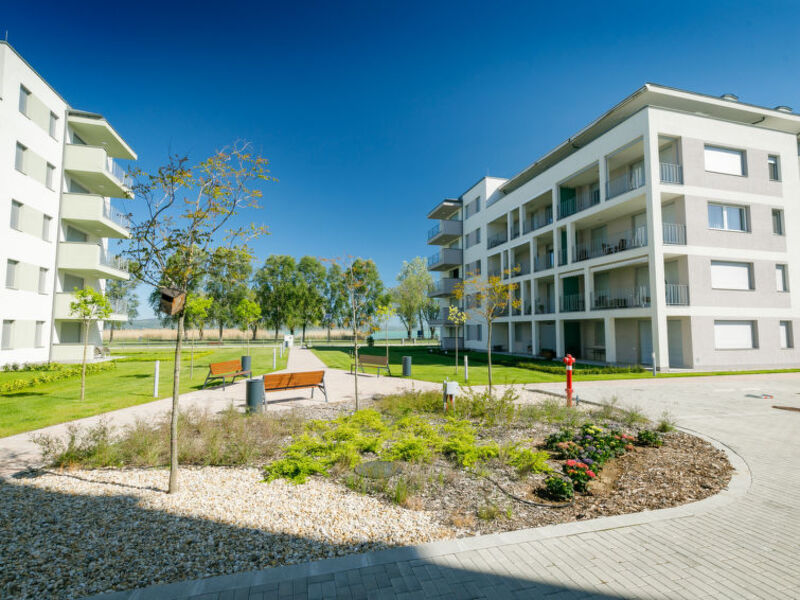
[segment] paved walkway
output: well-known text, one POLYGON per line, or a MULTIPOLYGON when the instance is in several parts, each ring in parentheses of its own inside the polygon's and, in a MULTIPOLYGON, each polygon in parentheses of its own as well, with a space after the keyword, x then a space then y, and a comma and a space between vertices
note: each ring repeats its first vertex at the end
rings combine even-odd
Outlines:
MULTIPOLYGON (((637 405, 656 419, 667 409, 681 426, 713 439, 728 450, 737 472, 727 491, 700 502, 676 508, 389 550, 380 552, 106 595, 110 599, 264 600, 268 598, 493 598, 535 598, 562 599, 595 598, 756 598, 769 599, 800 598, 800 470, 797 465, 800 448, 800 413, 775 410, 772 404, 800 406, 800 374, 618 381, 576 384, 581 397, 598 402, 617 396, 621 405, 637 405), (774 394, 774 399, 763 399, 762 393, 774 394)), ((525 387, 560 392, 560 384, 525 387)))

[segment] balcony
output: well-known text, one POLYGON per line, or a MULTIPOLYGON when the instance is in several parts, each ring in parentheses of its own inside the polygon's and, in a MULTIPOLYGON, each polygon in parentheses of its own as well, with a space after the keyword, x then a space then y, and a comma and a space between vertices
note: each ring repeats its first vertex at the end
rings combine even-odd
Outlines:
POLYGON ((568 264, 567 248, 561 248, 559 251, 559 262, 558 260, 559 266, 564 266, 568 264))
POLYGON ((664 244, 673 245, 686 245, 686 226, 682 224, 670 223, 662 223, 663 242, 664 244))
POLYGON ((442 326, 446 325, 451 324, 448 319, 449 315, 449 308, 442 308, 435 317, 428 321, 429 326, 442 326))
POLYGON ((507 233, 497 233, 492 235, 487 238, 487 249, 491 249, 504 243, 508 241, 507 233))
POLYGON ((548 207, 547 211, 536 213, 524 221, 524 233, 528 233, 544 227, 553 223, 552 208, 548 207))
POLYGON ((555 313, 555 301, 551 298, 538 298, 536 301, 535 310, 535 314, 551 314, 555 313))
POLYGON ((79 225, 81 229, 99 237, 112 238, 129 238, 130 234, 128 230, 129 224, 128 217, 113 207, 104 197, 97 195, 70 193, 64 193, 63 197, 61 218, 65 221, 73 222, 79 225))
POLYGON ((513 239, 519 237, 520 233, 520 227, 519 223, 514 223, 511 228, 511 233, 510 238, 513 239))
POLYGON ((543 256, 534 256, 534 272, 541 272, 550 269, 554 267, 554 256, 551 252, 543 256))
POLYGON ((596 189, 576 197, 566 198, 562 198, 559 203, 558 210, 558 215, 559 219, 567 217, 596 205, 600 203, 600 190, 596 189))
POLYGON ((574 247, 574 254, 573 258, 575 262, 586 260, 606 255, 610 255, 627 250, 643 247, 647 246, 647 229, 644 225, 631 230, 624 231, 614 236, 616 241, 600 240, 589 243, 579 244, 574 247))
POLYGON ((592 310, 608 310, 630 308, 640 308, 649 307, 651 302, 649 287, 644 286, 634 288, 605 290, 592 292, 591 297, 591 304, 592 310))
POLYGON ((645 185, 645 177, 643 168, 636 168, 626 173, 613 178, 608 181, 606 185, 606 198, 607 200, 623 194, 640 188, 645 185))
POLYGON ((129 275, 126 271, 126 263, 118 257, 112 256, 100 245, 91 243, 65 242, 60 242, 58 250, 58 268, 81 274, 87 277, 106 279, 129 280, 129 275))
MULTIPOLYGON (((76 320, 76 317, 71 314, 70 305, 75 299, 74 293, 56 293, 54 303, 54 318, 57 320, 76 320)), ((112 312, 104 321, 116 321, 123 322, 128 320, 127 314, 128 310, 127 303, 123 300, 111 300, 112 312)))
POLYGON ((563 312, 581 312, 585 310, 585 301, 584 294, 580 293, 578 294, 569 294, 561 296, 560 311, 563 312))
POLYGON ((462 266, 463 261, 462 256, 462 250, 454 248, 443 248, 429 257, 428 258, 428 270, 433 271, 442 271, 462 266))
POLYGON ((462 280, 459 278, 443 278, 434 283, 434 284, 429 292, 429 297, 441 297, 452 296, 456 287, 462 280))
POLYGON ((676 284, 665 284, 666 300, 666 304, 672 306, 689 306, 689 290, 688 285, 676 284))
POLYGON ((662 183, 675 184, 683 184, 682 166, 683 165, 665 162, 660 162, 660 180, 662 183))
POLYGON ((71 129, 78 134, 86 144, 105 148, 110 156, 130 160, 135 160, 137 155, 124 140, 101 115, 74 110, 70 110, 67 116, 67 121, 71 129))
POLYGON ((433 227, 428 232, 427 244, 431 245, 446 245, 461 237, 463 229, 462 221, 449 219, 447 220, 441 220, 433 227))
POLYGON ((530 261, 527 257, 514 265, 511 270, 510 275, 512 278, 530 274, 531 270, 530 261))
POLYGON ((92 193, 108 197, 132 197, 132 181, 122 168, 112 159, 108 155, 104 148, 95 146, 68 144, 65 146, 64 161, 64 170, 81 185, 92 193))
POLYGON ((448 220, 461 208, 462 204, 461 200, 455 199, 445 199, 439 203, 427 214, 428 219, 448 220))

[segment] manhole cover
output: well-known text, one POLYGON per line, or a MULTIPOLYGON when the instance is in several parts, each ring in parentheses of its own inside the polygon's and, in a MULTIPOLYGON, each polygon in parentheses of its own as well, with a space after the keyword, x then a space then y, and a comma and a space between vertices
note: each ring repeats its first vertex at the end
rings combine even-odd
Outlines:
POLYGON ((398 463, 390 461, 371 461, 359 464, 355 468, 355 472, 360 475, 374 479, 387 479, 403 470, 398 463))

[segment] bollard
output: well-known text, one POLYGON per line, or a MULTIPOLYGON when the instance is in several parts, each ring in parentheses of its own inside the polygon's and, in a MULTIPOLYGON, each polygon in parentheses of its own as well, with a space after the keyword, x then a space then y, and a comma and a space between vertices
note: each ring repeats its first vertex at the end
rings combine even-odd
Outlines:
POLYGON ((154 384, 153 393, 153 397, 156 398, 158 397, 159 381, 160 361, 156 359, 155 363, 154 384))
POLYGON ((273 370, 276 370, 277 364, 277 353, 276 348, 273 347, 273 357, 272 366, 273 370))
POLYGON ((652 366, 652 375, 655 377, 657 373, 656 371, 656 367, 655 352, 651 352, 652 366))
POLYGON ((264 383, 262 378, 251 378, 246 381, 246 397, 247 413, 250 414, 260 412, 264 409, 264 383))
POLYGON ((412 360, 410 356, 402 356, 402 376, 406 377, 410 377, 411 375, 412 360))
POLYGON ((572 408, 572 395, 573 391, 572 386, 572 378, 573 364, 575 363, 575 359, 569 354, 564 357, 563 361, 566 366, 566 390, 567 406, 572 408))
POLYGON ((468 369, 469 368, 468 361, 468 356, 464 355, 464 378, 465 382, 468 381, 469 372, 468 369))
POLYGON ((241 356, 241 359, 242 371, 252 371, 251 366, 251 358, 250 354, 245 356, 241 356))

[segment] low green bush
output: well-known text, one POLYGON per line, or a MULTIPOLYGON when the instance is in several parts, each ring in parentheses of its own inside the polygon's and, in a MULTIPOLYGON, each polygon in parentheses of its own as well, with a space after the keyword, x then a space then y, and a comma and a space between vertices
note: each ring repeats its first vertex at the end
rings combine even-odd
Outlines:
POLYGON ((534 473, 544 473, 552 470, 546 461, 551 457, 547 451, 535 451, 526 447, 519 447, 519 443, 503 447, 502 454, 504 462, 510 466, 515 467, 519 475, 534 473))
POLYGON ((639 445, 653 447, 662 447, 663 441, 660 434, 653 430, 639 430, 637 438, 637 442, 639 445))
POLYGON ((548 497, 557 501, 565 501, 574 497, 574 486, 571 479, 557 476, 550 476, 545 481, 545 491, 548 497))
MULTIPOLYGON (((42 373, 31 377, 23 379, 16 379, 0 384, 0 394, 14 392, 40 385, 80 377, 82 370, 82 365, 54 365, 47 368, 27 369, 23 369, 19 371, 36 371, 42 373)), ((116 365, 114 361, 109 361, 105 362, 86 364, 86 373, 89 375, 116 369, 116 365)))

